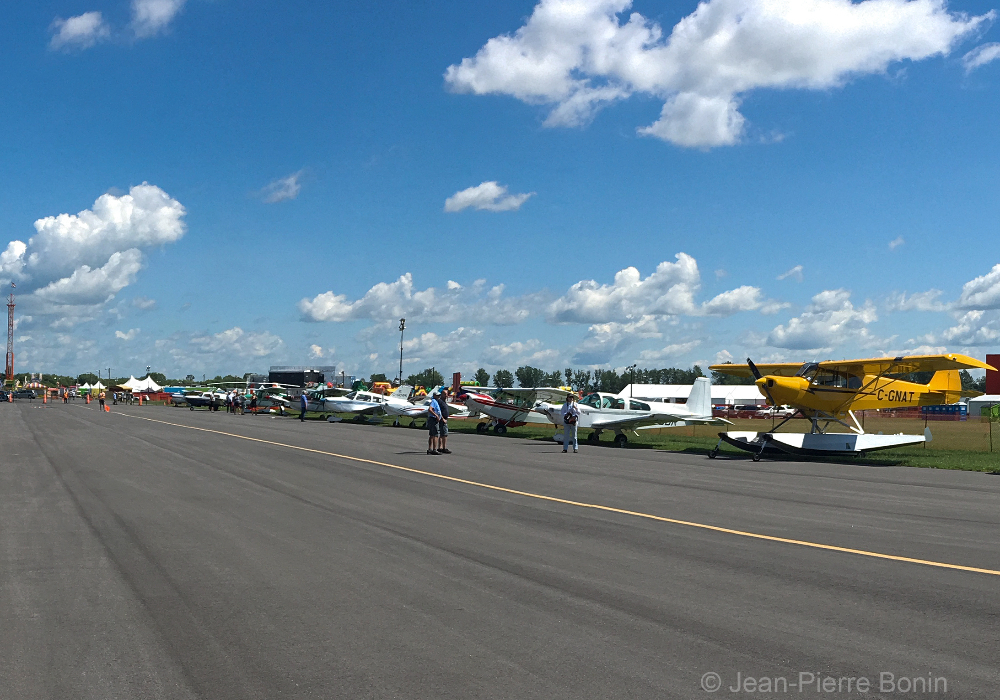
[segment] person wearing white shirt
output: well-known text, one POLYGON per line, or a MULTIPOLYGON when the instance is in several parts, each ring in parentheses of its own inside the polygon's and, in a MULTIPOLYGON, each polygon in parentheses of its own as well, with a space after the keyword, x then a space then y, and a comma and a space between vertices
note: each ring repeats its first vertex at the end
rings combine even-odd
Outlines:
POLYGON ((578 447, 577 432, 580 413, 575 403, 576 399, 575 394, 568 394, 562 407, 563 427, 563 453, 567 453, 570 441, 572 441, 573 449, 574 453, 578 452, 578 447))

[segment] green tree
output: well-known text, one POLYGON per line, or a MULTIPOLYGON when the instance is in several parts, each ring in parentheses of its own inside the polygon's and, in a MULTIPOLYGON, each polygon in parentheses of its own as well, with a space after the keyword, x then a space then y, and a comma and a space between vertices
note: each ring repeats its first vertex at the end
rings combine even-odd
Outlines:
POLYGON ((591 372, 588 370, 574 370, 570 377, 570 370, 567 368, 567 380, 572 388, 576 391, 585 393, 591 391, 591 372))
POLYGON ((474 380, 481 386, 488 386, 490 381, 490 376, 488 372, 483 368, 478 368, 474 376, 474 380))
POLYGON ((83 373, 77 377, 77 385, 90 384, 94 384, 98 382, 99 378, 95 374, 91 373, 83 373))
POLYGON ((543 386, 546 374, 543 370, 529 366, 521 366, 514 371, 520 387, 531 388, 543 386))
POLYGON ((513 387, 514 377, 510 371, 503 369, 497 371, 494 375, 493 381, 495 386, 501 388, 506 388, 513 387))
POLYGON ((441 373, 432 367, 426 369, 419 373, 408 376, 404 383, 415 387, 422 386, 429 390, 433 387, 444 384, 444 379, 441 373))
POLYGON ((545 374, 541 386, 554 387, 560 387, 563 383, 562 374, 561 370, 555 370, 555 371, 545 374))
POLYGON ((163 373, 155 372, 151 372, 148 377, 156 383, 162 386, 167 385, 168 381, 166 377, 163 373))
MULTIPOLYGON (((752 376, 736 376, 718 372, 712 370, 712 383, 716 385, 752 385, 755 381, 752 376)), ((727 362, 723 364, 734 364, 731 362, 727 362)))
POLYGON ((384 373, 373 373, 370 377, 369 386, 373 386, 377 382, 387 382, 389 381, 387 377, 384 373))

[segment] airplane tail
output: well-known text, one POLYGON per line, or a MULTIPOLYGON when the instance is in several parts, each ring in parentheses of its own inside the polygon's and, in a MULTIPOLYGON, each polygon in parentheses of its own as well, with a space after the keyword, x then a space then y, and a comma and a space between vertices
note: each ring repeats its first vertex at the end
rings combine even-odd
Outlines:
POLYGON ((948 404, 958 402, 966 392, 963 393, 960 374, 958 370, 942 370, 934 373, 927 386, 930 391, 940 396, 935 396, 934 400, 942 404, 948 404))
POLYGON ((692 414, 700 416, 712 416, 711 390, 711 382, 708 378, 702 377, 696 378, 687 402, 687 406, 692 414))
POLYGON ((389 396, 396 398, 399 398, 404 400, 408 400, 413 392, 413 387, 409 385, 402 385, 389 396))

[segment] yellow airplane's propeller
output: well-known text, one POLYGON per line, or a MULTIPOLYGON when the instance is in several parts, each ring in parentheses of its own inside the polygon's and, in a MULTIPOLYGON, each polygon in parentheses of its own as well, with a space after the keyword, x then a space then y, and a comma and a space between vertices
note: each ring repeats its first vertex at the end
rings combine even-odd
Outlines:
POLYGON ((759 389, 764 392, 771 406, 777 405, 774 400, 765 382, 761 381, 763 376, 751 359, 748 356, 747 363, 751 373, 756 381, 755 382, 759 389))

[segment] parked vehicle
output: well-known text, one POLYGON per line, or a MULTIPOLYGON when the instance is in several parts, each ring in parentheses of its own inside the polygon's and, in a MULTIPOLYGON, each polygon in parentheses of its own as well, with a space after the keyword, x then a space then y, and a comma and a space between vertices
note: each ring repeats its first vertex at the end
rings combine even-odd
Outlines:
POLYGON ((22 389, 13 391, 13 399, 21 399, 25 398, 29 399, 33 399, 37 398, 35 391, 30 389, 22 389))

